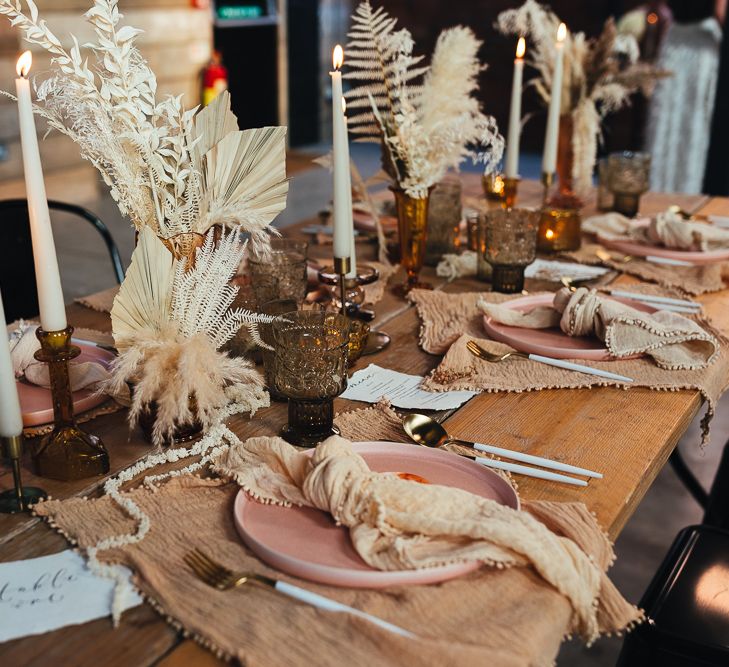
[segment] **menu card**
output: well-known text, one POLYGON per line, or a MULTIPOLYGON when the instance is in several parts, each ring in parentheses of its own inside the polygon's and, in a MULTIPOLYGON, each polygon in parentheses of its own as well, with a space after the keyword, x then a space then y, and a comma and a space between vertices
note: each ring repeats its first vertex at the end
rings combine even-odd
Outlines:
POLYGON ((396 407, 408 409, 448 410, 457 408, 479 392, 469 391, 429 392, 419 388, 423 378, 419 376, 402 373, 371 364, 366 368, 355 372, 350 379, 347 390, 340 397, 347 399, 375 403, 381 398, 385 397, 396 407))

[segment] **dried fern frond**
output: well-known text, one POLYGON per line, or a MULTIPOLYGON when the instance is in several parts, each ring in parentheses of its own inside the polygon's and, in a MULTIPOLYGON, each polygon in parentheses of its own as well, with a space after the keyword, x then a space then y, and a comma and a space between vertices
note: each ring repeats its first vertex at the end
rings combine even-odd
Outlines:
MULTIPOLYGON (((424 57, 412 55, 413 43, 410 33, 404 29, 395 32, 396 21, 381 6, 374 10, 368 0, 359 5, 352 16, 352 27, 348 35, 350 39, 346 48, 346 62, 347 69, 343 78, 359 82, 346 96, 348 100, 367 97, 372 100, 387 125, 394 126, 396 114, 401 112, 403 103, 409 97, 412 102, 419 92, 412 84, 429 69, 418 65, 424 57)), ((365 124, 369 130, 373 127, 371 115, 367 112, 350 114, 349 125, 354 129, 365 124)), ((379 137, 368 131, 364 137, 379 141, 379 137)), ((357 109, 359 104, 348 108, 357 109)))

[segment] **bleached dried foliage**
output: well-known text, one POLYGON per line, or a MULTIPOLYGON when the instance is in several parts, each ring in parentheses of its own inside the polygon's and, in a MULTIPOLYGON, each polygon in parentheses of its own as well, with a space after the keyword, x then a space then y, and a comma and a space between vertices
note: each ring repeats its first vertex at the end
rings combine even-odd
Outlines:
MULTIPOLYGON (((631 95, 639 90, 649 95, 656 79, 668 74, 646 63, 639 62, 639 47, 633 35, 619 34, 611 17, 605 22, 602 33, 596 38, 589 39, 581 32, 567 35, 564 48, 564 74, 561 95, 561 114, 572 114, 573 126, 572 146, 574 157, 572 176, 577 194, 583 194, 591 185, 602 121, 605 115, 619 109, 628 103, 631 95)), ((504 11, 497 17, 496 28, 502 33, 528 37, 527 61, 540 75, 532 82, 545 104, 549 103, 556 49, 555 45, 557 30, 561 21, 551 9, 533 0, 527 0, 521 7, 504 11)))
POLYGON ((198 421, 207 429, 215 422, 216 414, 233 400, 239 404, 259 405, 263 386, 262 378, 248 360, 230 357, 219 349, 243 326, 248 327, 254 339, 258 340, 257 323, 271 321, 272 317, 241 309, 230 309, 239 289, 229 283, 246 251, 237 229, 223 235, 216 247, 213 229, 208 233, 202 247, 197 250, 194 266, 186 268, 184 260, 177 262, 150 228, 144 227, 141 232, 127 275, 114 302, 111 314, 114 339, 120 354, 114 362, 108 389, 113 391, 129 382, 135 384, 128 419, 131 426, 135 425, 143 411, 153 403, 157 405, 157 415, 153 430, 153 440, 158 446, 171 437, 177 425, 198 421))
POLYGON ((444 31, 439 38, 429 67, 421 66, 423 56, 413 56, 414 43, 408 29, 395 30, 396 21, 380 7, 376 9, 366 0, 354 11, 345 64, 350 70, 343 76, 354 82, 353 88, 346 93, 348 109, 356 111, 349 119, 350 131, 361 139, 379 142, 383 145, 383 167, 392 180, 412 197, 420 198, 426 195, 429 187, 438 182, 449 168, 457 168, 465 158, 484 162, 488 171, 500 160, 504 145, 494 119, 483 114, 475 95, 478 90, 477 77, 482 68, 477 58, 477 52, 481 44, 469 29, 461 26, 444 31))
POLYGON ((159 236, 168 237, 185 232, 204 232, 216 223, 242 227, 253 234, 255 244, 265 243, 264 229, 285 206, 287 187, 285 176, 285 128, 266 128, 240 132, 226 92, 195 118, 197 109, 184 110, 180 96, 156 101, 157 79, 134 44, 141 30, 121 23, 117 0, 96 0, 83 17, 93 26, 97 41, 80 46, 75 36, 68 51, 40 17, 33 0, 17 0, 0 0, 0 12, 23 31, 26 40, 48 51, 55 71, 42 81, 34 81, 39 104, 34 110, 47 120, 49 127, 69 136, 79 145, 82 156, 97 167, 123 215, 128 216, 138 230, 149 225, 159 236))

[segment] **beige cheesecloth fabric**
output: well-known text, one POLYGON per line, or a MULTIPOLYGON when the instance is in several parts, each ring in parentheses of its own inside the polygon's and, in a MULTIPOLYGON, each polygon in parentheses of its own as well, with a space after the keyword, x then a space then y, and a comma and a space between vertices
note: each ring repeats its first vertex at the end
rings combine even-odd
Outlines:
MULTIPOLYGON (((458 562, 477 561, 496 567, 530 566, 545 580, 569 599, 573 610, 571 629, 591 641, 599 635, 598 611, 601 591, 608 590, 600 583, 603 575, 598 566, 572 540, 557 536, 527 512, 515 510, 456 488, 406 481, 393 474, 372 472, 362 457, 353 450, 350 441, 338 436, 332 436, 317 446, 310 456, 279 438, 253 438, 229 448, 213 461, 213 470, 227 478, 233 479, 248 493, 261 502, 288 506, 295 505, 319 509, 331 515, 337 524, 347 527, 354 549, 368 565, 379 570, 417 569, 458 562)), ((624 604, 623 615, 637 614, 627 602, 613 598, 611 605, 624 604)))
POLYGON ((705 223, 686 220, 674 211, 668 210, 651 219, 648 225, 640 224, 618 213, 614 212, 588 218, 583 223, 583 231, 593 234, 597 234, 609 240, 634 240, 673 249, 700 251, 720 250, 729 248, 729 230, 705 223))
POLYGON ((674 312, 660 311, 651 314, 639 311, 619 301, 601 296, 594 290, 579 288, 573 292, 563 287, 555 295, 552 306, 535 308, 529 311, 520 311, 509 308, 504 304, 491 304, 484 300, 478 303, 480 310, 493 320, 510 326, 540 329, 559 327, 568 336, 595 336, 604 342, 611 355, 616 358, 623 358, 638 354, 649 356, 662 368, 671 370, 704 368, 713 361, 718 351, 718 341, 692 320, 674 312))
MULTIPOLYGON (((444 665, 517 667, 552 665, 564 636, 570 631, 574 614, 570 601, 529 567, 484 568, 463 577, 437 585, 387 588, 380 590, 351 589, 323 586, 289 577, 267 567, 243 545, 232 522, 232 505, 239 488, 237 484, 185 475, 152 489, 140 487, 127 494, 151 520, 150 530, 142 542, 100 553, 102 561, 128 564, 135 572, 135 581, 147 599, 170 623, 221 655, 234 658, 249 667, 309 666, 314 656, 317 665, 339 667, 344 661, 353 666, 390 665, 440 667, 444 665), (254 584, 223 593, 209 588, 192 575, 183 560, 184 554, 197 546, 231 568, 268 574, 361 609, 417 633, 417 641, 400 637, 349 615, 321 611, 254 584)), ((109 497, 46 502, 37 505, 35 511, 82 548, 96 543, 99 539, 135 531, 135 522, 109 497)), ((615 558, 610 544, 593 517, 581 503, 532 502, 521 507, 558 537, 571 539, 603 573, 615 558)), ((597 623, 603 632, 619 631, 642 619, 640 612, 625 602, 606 576, 601 574, 597 623)), ((375 431, 362 439, 381 439, 375 431)))
MULTIPOLYGON (((514 296, 491 293, 477 293, 449 294, 436 291, 412 290, 409 297, 416 305, 421 319, 420 344, 427 353, 446 354, 440 364, 423 382, 423 388, 432 391, 462 390, 519 392, 555 388, 584 388, 594 386, 620 384, 608 379, 557 368, 522 358, 514 358, 498 363, 487 363, 473 356, 465 346, 472 338, 490 352, 503 354, 513 348, 485 338, 482 313, 477 305, 480 300, 490 303, 500 303, 514 296)), ((634 382, 630 385, 673 391, 683 389, 698 390, 707 402, 707 411, 702 423, 704 445, 708 441, 709 423, 714 414, 716 402, 729 384, 729 350, 726 339, 710 326, 709 322, 701 320, 700 325, 719 342, 719 350, 713 362, 706 368, 690 370, 670 370, 661 368, 651 359, 641 357, 636 359, 599 362, 590 361, 588 365, 632 378, 634 382)))

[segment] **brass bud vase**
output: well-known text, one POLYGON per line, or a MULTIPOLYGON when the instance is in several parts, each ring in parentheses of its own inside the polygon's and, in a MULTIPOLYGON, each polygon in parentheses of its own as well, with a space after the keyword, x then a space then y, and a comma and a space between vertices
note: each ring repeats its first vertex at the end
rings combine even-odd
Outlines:
POLYGON ((398 223, 398 230, 400 250, 400 262, 407 274, 406 282, 396 287, 395 292, 403 296, 414 288, 427 289, 432 289, 432 285, 419 281, 419 274, 424 263, 426 244, 429 199, 431 188, 426 196, 421 198, 414 198, 408 195, 403 189, 392 187, 395 198, 398 223))

